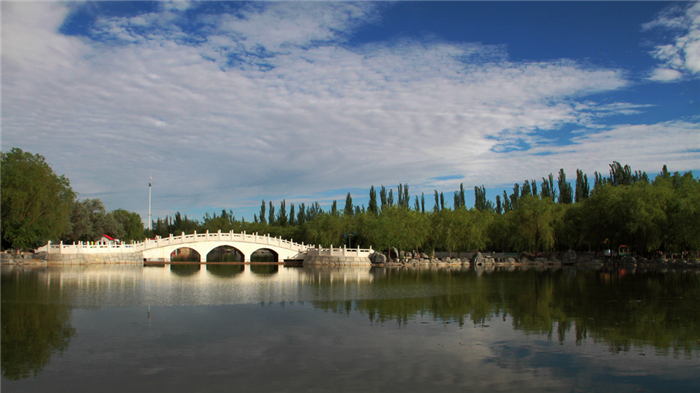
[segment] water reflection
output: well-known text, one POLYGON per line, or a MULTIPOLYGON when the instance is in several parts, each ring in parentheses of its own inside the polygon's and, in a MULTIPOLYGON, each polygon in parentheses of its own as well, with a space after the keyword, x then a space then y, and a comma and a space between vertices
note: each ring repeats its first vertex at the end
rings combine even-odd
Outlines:
POLYGON ((206 264, 206 271, 215 276, 222 278, 232 278, 242 274, 245 268, 243 264, 206 264))
POLYGON ((64 353, 76 331, 71 324, 70 294, 61 291, 60 282, 45 275, 43 270, 3 269, 1 277, 1 296, 2 300, 1 317, 2 334, 1 339, 1 362, 3 379, 16 380, 37 375, 49 362, 53 354, 64 353))
POLYGON ((182 277, 186 277, 194 275, 198 273, 201 269, 201 265, 197 263, 198 264, 192 263, 176 263, 178 264, 172 263, 174 264, 170 264, 170 271, 175 274, 182 277))
MULTIPOLYGON (((700 315, 696 308, 700 298, 700 276, 694 272, 661 273, 619 270, 535 269, 511 271, 497 268, 490 271, 460 268, 419 269, 351 268, 289 268, 276 265, 210 264, 174 264, 161 267, 97 266, 34 268, 2 268, 2 375, 8 381, 39 375, 54 353, 76 353, 60 370, 84 367, 83 355, 97 353, 112 340, 136 348, 123 355, 131 360, 145 345, 152 349, 148 356, 170 356, 168 361, 180 356, 178 348, 188 348, 188 362, 205 364, 220 345, 222 364, 233 360, 231 353, 265 353, 266 362, 292 352, 301 357, 324 357, 322 349, 358 362, 344 361, 343 367, 370 372, 366 358, 344 350, 343 345, 381 353, 396 353, 396 358, 387 355, 386 364, 410 380, 412 367, 432 367, 424 362, 441 362, 456 355, 455 364, 483 367, 491 359, 506 368, 521 367, 525 360, 540 367, 555 355, 572 357, 570 344, 590 351, 592 347, 617 357, 639 353, 635 359, 625 358, 625 362, 641 367, 642 355, 654 355, 696 360, 700 344, 700 315), (411 332, 404 342, 380 329, 390 327, 411 332), (82 324, 74 324, 70 316, 78 309, 82 324), (333 339, 319 340, 319 331, 329 332, 333 339), (107 341, 104 336, 111 326, 116 326, 107 341), (528 337, 537 338, 537 351, 528 337), (569 349, 556 352, 559 344, 569 349), (262 349, 247 346, 258 342, 262 349), (265 304, 264 308, 255 308, 252 304, 265 304), (489 351, 480 353, 480 344, 489 351)), ((142 363, 148 367, 159 361, 143 355, 142 363)), ((310 362, 323 367, 334 359, 310 362)), ((230 369, 244 367, 236 362, 230 369)))
POLYGON ((269 276, 278 273, 279 269, 279 266, 274 264, 250 264, 249 267, 251 272, 258 275, 269 276))

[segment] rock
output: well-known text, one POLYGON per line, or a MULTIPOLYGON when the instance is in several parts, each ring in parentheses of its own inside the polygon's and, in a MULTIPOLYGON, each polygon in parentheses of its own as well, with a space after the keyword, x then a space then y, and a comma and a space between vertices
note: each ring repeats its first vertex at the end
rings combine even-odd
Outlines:
POLYGON ((565 265, 572 265, 577 262, 576 261, 576 251, 572 250, 569 250, 563 254, 561 258, 561 262, 565 265))
POLYGON ((430 259, 430 258, 426 253, 422 253, 420 256, 421 259, 430 259))
POLYGON ((635 258, 632 256, 626 256, 622 259, 622 263, 625 265, 635 265, 636 267, 637 262, 635 258))
POLYGON ((481 265, 485 262, 485 258, 483 256, 480 252, 477 252, 474 256, 472 260, 472 263, 475 265, 481 265))
POLYGON ((387 263, 387 256, 381 253, 375 252, 369 256, 371 263, 378 263, 376 264, 383 263, 387 263))

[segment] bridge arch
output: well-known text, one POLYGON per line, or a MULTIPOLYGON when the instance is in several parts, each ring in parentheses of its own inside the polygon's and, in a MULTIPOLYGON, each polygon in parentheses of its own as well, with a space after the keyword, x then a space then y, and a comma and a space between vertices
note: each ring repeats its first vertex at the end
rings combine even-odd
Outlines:
POLYGON ((242 251, 233 246, 229 245, 222 245, 214 248, 206 254, 206 262, 245 262, 245 256, 242 251))
POLYGON ((196 249, 189 247, 179 247, 171 252, 170 256, 170 260, 176 262, 201 262, 201 255, 196 249))
POLYGON ((250 262, 279 262, 279 254, 275 251, 269 248, 260 248, 251 253, 250 258, 250 262))

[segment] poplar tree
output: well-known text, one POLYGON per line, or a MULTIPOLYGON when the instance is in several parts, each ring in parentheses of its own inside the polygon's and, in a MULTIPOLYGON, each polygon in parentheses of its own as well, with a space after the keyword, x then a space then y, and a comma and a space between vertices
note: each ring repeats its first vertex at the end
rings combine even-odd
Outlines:
POLYGON ((277 215, 277 224, 281 226, 287 226, 288 222, 288 219, 286 209, 286 200, 282 200, 280 204, 280 209, 277 215))
POLYGON ((583 173, 583 171, 577 168, 577 175, 575 195, 575 202, 578 203, 584 201, 582 200, 588 199, 590 190, 588 182, 587 175, 583 173))
POLYGON ((259 218, 261 223, 264 224, 266 224, 266 203, 264 199, 263 198, 261 206, 259 218))
POLYGON ((573 194, 571 185, 566 181, 566 176, 563 168, 561 168, 559 172, 558 180, 559 196, 559 204, 571 204, 573 200, 573 194))
POLYGON ((351 194, 350 192, 347 193, 344 211, 344 215, 347 216, 351 216, 354 214, 354 210, 353 205, 351 194))
POLYGON ((299 225, 303 225, 306 221, 306 210, 305 203, 300 203, 299 206, 299 211, 297 214, 297 224, 299 225))
POLYGON ((387 192, 385 186, 382 185, 380 191, 380 195, 381 207, 382 211, 384 210, 388 203, 387 198, 387 192))
POLYGON ((270 225, 274 225, 275 223, 275 209, 272 203, 272 201, 269 201, 269 215, 268 224, 270 225))
POLYGON ((369 201, 368 210, 372 213, 376 215, 378 212, 377 198, 376 191, 372 185, 369 194, 369 201))

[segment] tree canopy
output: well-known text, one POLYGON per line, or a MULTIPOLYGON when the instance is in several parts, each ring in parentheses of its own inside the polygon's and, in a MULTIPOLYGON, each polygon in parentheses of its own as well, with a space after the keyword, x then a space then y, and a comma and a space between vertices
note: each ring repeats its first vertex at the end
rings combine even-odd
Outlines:
POLYGON ((9 247, 17 249, 31 249, 49 240, 59 238, 71 228, 70 219, 75 193, 70 186, 69 178, 57 175, 41 155, 33 155, 15 147, 6 153, 1 153, 1 195, 2 218, 1 223, 3 248, 9 247))

